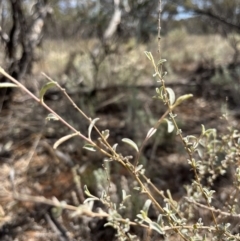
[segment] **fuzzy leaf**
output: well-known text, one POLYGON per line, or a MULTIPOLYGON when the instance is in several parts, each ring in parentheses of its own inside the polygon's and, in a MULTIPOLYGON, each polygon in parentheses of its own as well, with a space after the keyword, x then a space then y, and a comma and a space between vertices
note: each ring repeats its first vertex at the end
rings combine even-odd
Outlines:
POLYGON ((150 61, 153 61, 153 57, 151 52, 145 51, 144 52, 146 56, 147 56, 150 61))
POLYGON ((122 193, 122 199, 123 201, 126 197, 126 192, 123 188, 122 193))
POLYGON ((43 101, 44 103, 43 98, 47 90, 57 85, 56 84, 55 82, 50 82, 46 83, 41 89, 40 92, 40 100, 43 104, 43 101))
POLYGON ((142 211, 147 215, 148 213, 149 208, 152 202, 150 199, 147 199, 143 207, 142 211))
POLYGON ((142 163, 141 165, 138 165, 135 170, 136 173, 140 171, 143 167, 142 163))
POLYGON ((191 94, 188 94, 181 96, 177 99, 175 105, 174 103, 174 108, 179 105, 184 101, 188 99, 193 97, 193 95, 191 94))
POLYGON ((201 135, 204 135, 206 130, 205 131, 205 127, 202 123, 201 126, 202 128, 201 135))
POLYGON ((158 224, 162 222, 163 216, 164 215, 160 214, 158 216, 157 222, 158 224))
POLYGON ((167 128, 168 128, 167 132, 169 133, 173 132, 173 131, 175 127, 172 121, 169 120, 165 118, 165 120, 167 123, 167 128))
POLYGON ((148 139, 154 135, 156 133, 157 129, 155 128, 151 128, 148 132, 146 138, 148 139))
POLYGON ((119 143, 115 143, 112 147, 115 152, 118 144, 119 143))
POLYGON ((48 116, 46 118, 47 121, 53 120, 54 121, 58 121, 59 119, 57 116, 52 113, 48 114, 48 116))
POLYGON ((122 190, 122 200, 123 202, 127 199, 131 197, 131 195, 126 195, 126 191, 124 190, 122 190))
POLYGON ((18 85, 11 83, 6 82, 4 83, 0 83, 0 88, 9 88, 10 86, 10 88, 14 87, 18 87, 18 85))
POLYGON ((83 204, 93 201, 97 201, 100 199, 96 197, 90 197, 92 198, 88 198, 84 200, 83 204))
POLYGON ((160 59, 157 64, 157 66, 158 66, 167 61, 166 59, 160 59))
POLYGON ((109 138, 110 132, 107 128, 106 130, 102 131, 102 134, 105 140, 107 140, 108 136, 109 138))
POLYGON ((96 150, 94 146, 90 144, 86 144, 86 146, 85 144, 83 148, 93 152, 97 151, 96 150))
POLYGON ((56 149, 59 145, 73 137, 78 135, 80 133, 72 133, 74 134, 70 134, 65 136, 61 138, 57 141, 54 143, 53 148, 56 149))
POLYGON ((88 137, 91 141, 91 135, 92 129, 95 124, 99 119, 100 118, 94 118, 96 119, 92 120, 90 126, 89 124, 88 133, 88 137))
POLYGON ((98 197, 93 196, 88 189, 87 185, 84 185, 84 193, 89 197, 96 198, 98 197))
POLYGON ((160 234, 163 235, 165 234, 165 232, 160 226, 160 225, 155 222, 151 222, 153 223, 149 223, 150 228, 154 230, 160 234))
POLYGON ((139 151, 139 150, 136 144, 136 143, 131 140, 127 138, 123 138, 122 141, 128 144, 134 148, 138 153, 139 151))
POLYGON ((170 88, 167 87, 166 89, 168 93, 169 97, 170 104, 173 105, 175 101, 175 95, 174 91, 170 88))
POLYGON ((133 189, 138 191, 142 189, 141 188, 137 186, 138 187, 134 187, 133 189))

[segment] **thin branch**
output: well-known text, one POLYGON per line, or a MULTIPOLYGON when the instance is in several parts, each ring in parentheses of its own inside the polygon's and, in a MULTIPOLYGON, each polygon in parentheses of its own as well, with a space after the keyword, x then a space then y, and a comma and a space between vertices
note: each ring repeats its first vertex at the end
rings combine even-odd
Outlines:
POLYGON ((236 218, 240 218, 240 214, 236 214, 225 212, 219 209, 216 209, 212 207, 209 207, 203 204, 197 202, 187 197, 184 198, 188 201, 188 202, 193 204, 199 207, 212 211, 212 212, 220 214, 224 216, 232 217, 236 218))
POLYGON ((38 98, 31 92, 22 84, 17 80, 8 74, 6 73, 4 69, 0 67, 0 73, 17 85, 20 88, 32 98, 46 109, 51 113, 55 115, 59 120, 61 122, 71 130, 79 136, 84 140, 96 148, 105 155, 109 157, 111 157, 111 154, 110 154, 98 146, 91 140, 82 134, 67 122, 53 110, 47 105, 38 98))

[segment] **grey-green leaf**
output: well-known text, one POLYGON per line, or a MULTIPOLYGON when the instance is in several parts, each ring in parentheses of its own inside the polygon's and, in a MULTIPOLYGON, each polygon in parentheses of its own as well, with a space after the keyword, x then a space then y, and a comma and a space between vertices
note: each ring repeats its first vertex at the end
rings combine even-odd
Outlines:
POLYGON ((88 203, 86 202, 97 201, 100 199, 96 197, 90 197, 92 198, 88 198, 84 200, 83 204, 88 203))
POLYGON ((53 120, 54 121, 58 121, 59 119, 55 114, 51 113, 49 114, 48 115, 46 118, 47 121, 53 120))
POLYGON ((136 173, 140 171, 143 167, 143 165, 138 165, 135 170, 136 173))
POLYGON ((172 121, 171 121, 167 119, 164 120, 167 122, 167 128, 168 128, 167 132, 169 133, 173 132, 173 131, 175 127, 172 121))
POLYGON ((166 89, 168 93, 169 97, 169 101, 171 105, 173 105, 175 101, 175 95, 174 91, 170 88, 167 87, 166 89))
POLYGON ((153 223, 149 223, 150 228, 154 230, 160 234, 164 235, 165 233, 165 232, 160 226, 160 225, 155 222, 151 222, 153 223))
POLYGON ((131 140, 127 138, 123 138, 122 141, 128 144, 134 148, 138 153, 139 151, 139 150, 136 144, 136 143, 131 140))
POLYGON ((204 135, 206 130, 204 125, 202 123, 201 126, 202 128, 201 135, 204 135))
POLYGON ((148 139, 156 133, 157 129, 155 128, 151 128, 148 132, 146 138, 148 139))
POLYGON ((150 199, 147 199, 144 205, 142 211, 143 209, 143 211, 147 216, 149 208, 152 202, 150 199))
POLYGON ((5 83, 0 83, 0 88, 7 88, 18 87, 18 85, 11 83, 7 82, 5 83))
POLYGON ((55 82, 50 82, 46 83, 41 89, 40 92, 40 100, 43 104, 43 101, 44 103, 43 98, 47 90, 57 85, 56 84, 55 82))
POLYGON ((160 59, 157 64, 157 66, 162 64, 168 60, 164 59, 160 59))
POLYGON ((86 185, 84 185, 84 192, 88 197, 95 198, 99 200, 100 199, 91 194, 86 185))
POLYGON ((89 124, 88 133, 88 137, 91 141, 91 135, 92 129, 95 124, 99 119, 100 118, 94 118, 96 119, 92 120, 90 126, 89 124))
POLYGON ((147 56, 150 61, 153 61, 153 57, 151 52, 145 51, 144 52, 146 56, 147 56))
POLYGON ((70 134, 65 136, 61 138, 57 141, 54 143, 53 148, 56 149, 59 145, 73 137, 79 135, 79 133, 72 133, 74 134, 70 134))
POLYGON ((94 146, 90 144, 86 144, 86 146, 85 144, 83 148, 93 152, 97 151, 96 150, 94 146))
POLYGON ((179 105, 184 101, 188 99, 193 97, 193 95, 191 94, 185 94, 187 95, 180 96, 176 101, 174 105, 174 108, 179 105))
POLYGON ((115 143, 112 147, 115 152, 118 144, 119 143, 115 143))
POLYGON ((122 200, 123 202, 127 199, 131 197, 131 195, 126 195, 126 191, 124 190, 122 190, 122 200))
POLYGON ((102 131, 103 138, 106 140, 107 140, 108 136, 109 138, 110 132, 107 128, 106 130, 102 131))

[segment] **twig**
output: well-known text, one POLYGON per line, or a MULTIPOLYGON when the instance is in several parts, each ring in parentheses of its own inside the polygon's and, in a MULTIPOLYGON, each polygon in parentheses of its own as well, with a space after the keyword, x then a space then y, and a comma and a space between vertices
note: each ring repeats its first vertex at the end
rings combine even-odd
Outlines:
POLYGON ((240 218, 240 214, 234 214, 222 211, 223 210, 212 208, 214 207, 209 207, 203 204, 197 202, 192 199, 191 199, 187 197, 185 197, 185 198, 188 202, 200 207, 211 211, 222 215, 225 216, 237 218, 240 218))
POLYGON ((46 109, 51 113, 55 115, 59 120, 60 121, 71 130, 79 136, 84 140, 96 148, 105 155, 109 157, 111 157, 111 154, 110 154, 95 144, 93 141, 82 134, 67 122, 53 110, 51 108, 38 98, 31 92, 22 84, 17 80, 11 76, 7 73, 6 73, 4 69, 0 67, 0 73, 17 85, 19 87, 32 98, 46 109))

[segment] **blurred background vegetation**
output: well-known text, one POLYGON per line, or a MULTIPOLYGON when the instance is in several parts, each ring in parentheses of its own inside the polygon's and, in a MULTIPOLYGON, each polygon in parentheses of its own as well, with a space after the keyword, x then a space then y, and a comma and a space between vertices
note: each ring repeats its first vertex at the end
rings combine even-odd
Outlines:
MULTIPOLYGON (((153 69, 143 51, 151 51, 157 60, 157 41, 159 1, 143 0, 0 0, 0 65, 10 74, 19 80, 37 95, 46 79, 41 75, 42 71, 61 84, 83 111, 93 118, 100 117, 98 125, 101 130, 110 129, 110 143, 118 143, 125 137, 132 139, 138 144, 142 142, 148 131, 164 112, 166 107, 152 98, 158 85, 153 76, 153 69)), ((197 134, 201 132, 200 124, 223 131, 229 126, 218 117, 230 110, 229 122, 237 127, 239 122, 240 54, 240 0, 163 0, 162 4, 161 31, 161 56, 168 60, 164 67, 168 73, 165 84, 175 90, 177 96, 188 93, 194 93, 193 99, 177 109, 179 125, 185 134, 197 134)), ((11 184, 7 177, 11 168, 18 170, 16 177, 19 192, 58 198, 77 205, 72 196, 76 195, 82 204, 81 185, 87 184, 90 190, 97 195, 101 192, 101 183, 105 174, 101 166, 103 158, 100 154, 86 153, 82 148, 83 140, 75 140, 64 143, 55 153, 51 146, 59 138, 69 132, 57 122, 44 123, 46 112, 17 90, 0 89, 0 152, 1 166, 0 181, 7 190, 11 190, 11 184), (77 183, 74 174, 76 170, 81 177, 82 183, 77 183)), ((174 134, 169 135, 166 130, 166 126, 162 125, 143 151, 141 161, 146 167, 147 174, 161 191, 169 189, 177 200, 185 191, 182 185, 190 182, 192 175, 186 161, 184 149, 174 134)), ((20 235, 26 240, 30 240, 33 216, 35 221, 43 220, 34 231, 39 233, 49 226, 49 220, 45 214, 49 213, 51 219, 56 221, 46 205, 19 205, 16 212, 11 195, 4 199, 0 199, 5 215, 0 221, 0 240, 13 240, 20 235), (21 231, 16 228, 22 223, 28 223, 21 231)), ((69 122, 83 133, 87 134, 88 123, 83 120, 66 101, 59 90, 51 89, 46 93, 45 101, 69 122)), ((111 164, 110 173, 112 180, 112 186, 117 188, 112 194, 119 196, 123 187, 130 190, 133 186, 128 173, 116 164, 111 164)), ((78 237, 89 237, 89 233, 79 226, 79 220, 73 220, 65 215, 63 220, 68 231, 78 237), (70 219, 76 226, 69 226, 70 219)), ((134 218, 143 199, 133 195, 132 206, 127 212, 130 217, 134 218)), ((119 151, 124 155, 135 155, 127 147, 119 145, 119 151)), ((99 238, 92 230, 92 240, 112 240, 109 238, 99 238)), ((102 224, 95 227, 97 234, 101 234, 100 230, 104 229, 102 224)), ((0 82, 6 82, 6 78, 0 77, 0 82)))
MULTIPOLYGON (((142 82, 150 72, 139 55, 143 50, 147 49, 156 51, 156 42, 158 11, 158 1, 137 0, 126 0, 122 1, 116 0, 64 0, 23 0, 17 1, 11 0, 5 1, 1 0, 0 5, 1 14, 0 25, 1 45, 2 49, 1 64, 8 69, 11 74, 19 79, 33 71, 38 74, 40 70, 55 76, 81 82, 91 88, 96 88, 118 82, 123 83, 142 82)), ((217 70, 220 74, 225 71, 225 67, 235 68, 239 61, 239 42, 240 20, 239 0, 204 0, 200 1, 180 0, 176 1, 162 1, 162 49, 164 57, 168 59, 168 72, 172 74, 184 76, 195 71, 207 68, 217 70)))

